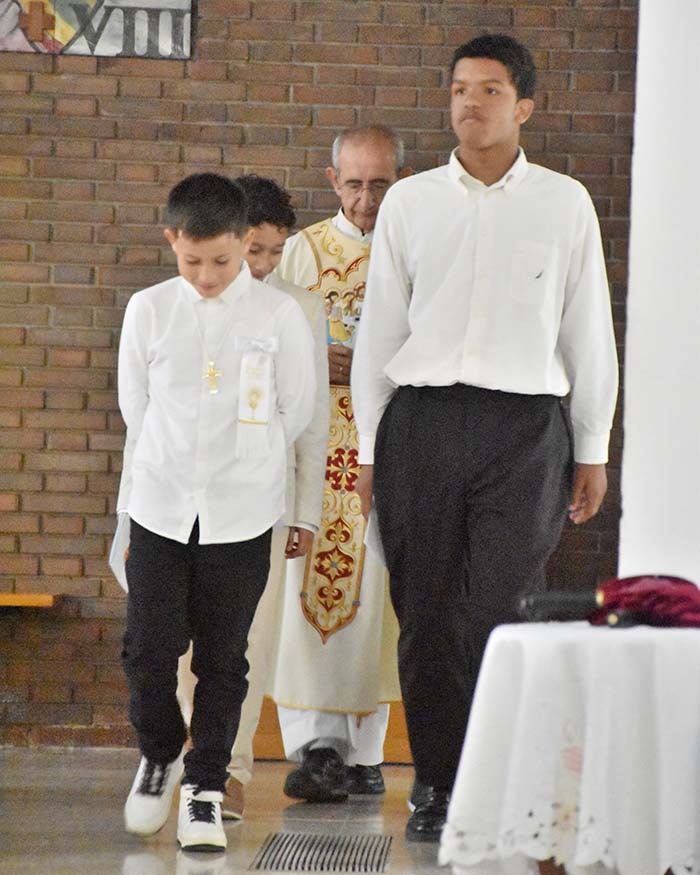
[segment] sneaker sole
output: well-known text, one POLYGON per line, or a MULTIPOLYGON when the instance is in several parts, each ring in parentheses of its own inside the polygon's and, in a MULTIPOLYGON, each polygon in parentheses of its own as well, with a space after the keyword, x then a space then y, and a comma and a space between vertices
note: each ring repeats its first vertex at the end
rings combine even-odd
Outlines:
POLYGON ((243 813, 239 813, 231 810, 222 809, 222 820, 232 822, 241 822, 243 819, 243 813))
POLYGON ((226 850, 226 845, 203 844, 183 845, 178 839, 178 844, 183 852, 219 853, 226 850))

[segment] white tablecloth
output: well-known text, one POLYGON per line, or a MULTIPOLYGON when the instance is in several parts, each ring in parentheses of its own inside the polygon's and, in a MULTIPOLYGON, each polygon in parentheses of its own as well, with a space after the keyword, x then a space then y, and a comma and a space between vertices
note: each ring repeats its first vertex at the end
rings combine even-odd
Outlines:
POLYGON ((470 723, 440 848, 440 862, 468 875, 522 875, 538 872, 535 861, 554 857, 576 875, 616 871, 624 875, 662 875, 670 867, 676 875, 700 874, 700 629, 654 629, 642 626, 625 629, 594 628, 585 623, 539 623, 498 627, 489 640, 476 692, 470 723))

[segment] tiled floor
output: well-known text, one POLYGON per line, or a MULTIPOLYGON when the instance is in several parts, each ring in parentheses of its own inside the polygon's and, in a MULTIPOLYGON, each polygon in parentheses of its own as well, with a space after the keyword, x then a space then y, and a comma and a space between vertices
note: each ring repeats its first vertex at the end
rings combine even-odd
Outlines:
POLYGON ((290 765, 283 763, 257 763, 254 778, 247 791, 245 821, 227 828, 229 847, 225 855, 185 855, 177 849, 175 834, 176 807, 162 832, 144 841, 128 834, 123 830, 122 809, 139 758, 135 750, 0 748, 0 874, 5 875, 235 875, 246 872, 267 834, 281 831, 334 833, 379 833, 393 837, 387 872, 393 875, 447 875, 436 865, 437 845, 406 844, 403 835, 407 815, 406 800, 412 781, 412 768, 400 766, 384 767, 387 793, 378 800, 354 798, 340 805, 314 805, 290 802, 280 791, 290 765))

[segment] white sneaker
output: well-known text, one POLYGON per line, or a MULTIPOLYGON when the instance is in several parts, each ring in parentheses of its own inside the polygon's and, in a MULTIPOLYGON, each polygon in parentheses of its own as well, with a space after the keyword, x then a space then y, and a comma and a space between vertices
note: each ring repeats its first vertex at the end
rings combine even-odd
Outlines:
POLYGON ((223 797, 223 793, 215 791, 200 791, 192 785, 185 785, 181 788, 177 840, 184 851, 200 851, 211 852, 224 850, 228 844, 223 827, 221 810, 223 797))
POLYGON ((143 836, 151 835, 159 831, 167 821, 175 788, 182 779, 184 748, 178 758, 165 766, 159 765, 145 757, 142 758, 124 808, 125 827, 128 832, 143 836))

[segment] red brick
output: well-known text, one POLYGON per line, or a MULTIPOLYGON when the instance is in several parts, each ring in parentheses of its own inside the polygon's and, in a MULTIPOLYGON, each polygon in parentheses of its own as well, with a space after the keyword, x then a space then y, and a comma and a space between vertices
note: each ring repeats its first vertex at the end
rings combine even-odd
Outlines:
POLYGON ((115 95, 117 91, 117 81, 111 78, 94 75, 83 76, 75 75, 64 75, 60 76, 40 74, 35 74, 33 78, 33 91, 37 93, 65 94, 74 95, 115 95))
POLYGON ((0 410, 0 427, 7 428, 5 427, 18 428, 21 424, 21 415, 20 411, 8 410, 0 410))
POLYGON ((0 473, 0 489, 9 490, 17 490, 26 492, 33 491, 39 491, 42 487, 42 476, 38 474, 23 472, 12 472, 5 470, 0 473))
POLYGON ((108 119, 93 118, 61 117, 54 116, 50 117, 30 117, 30 131, 35 134, 43 134, 52 138, 63 137, 68 139, 83 138, 110 138, 115 136, 116 130, 116 123, 108 119))
POLYGON ((29 246, 21 243, 0 243, 0 259, 7 261, 23 262, 29 260, 29 246))
POLYGON ((44 574, 58 576, 80 576, 82 573, 83 565, 81 557, 58 557, 42 556, 40 563, 41 573, 44 574))
POLYGON ((51 192, 51 187, 48 182, 6 179, 1 182, 0 194, 5 198, 10 199, 48 199, 51 192))
POLYGON ((0 385, 9 387, 20 386, 22 382, 22 371, 18 368, 0 368, 0 385))
POLYGON ((61 116, 75 117, 77 116, 84 117, 97 115, 97 100, 93 97, 81 97, 72 96, 68 97, 57 97, 55 100, 55 114, 61 116))
POLYGON ((0 511, 5 512, 19 510, 19 496, 11 493, 0 493, 0 511))
POLYGON ((41 526, 42 532, 46 534, 81 535, 87 532, 85 524, 85 517, 79 516, 55 515, 41 514, 41 526))
POLYGON ((206 61, 199 60, 187 62, 185 78, 192 80, 226 80, 227 76, 227 64, 222 61, 206 61))
POLYGON ((117 76, 142 77, 150 79, 178 79, 183 77, 185 73, 185 65, 184 61, 171 60, 106 57, 99 60, 99 71, 106 76, 117 76))
POLYGON ((0 553, 0 574, 28 574, 30 575, 38 573, 38 558, 33 556, 17 555, 0 553))
POLYGON ((39 345, 74 347, 111 346, 111 332, 100 329, 41 329, 28 329, 27 336, 28 343, 39 345))
POLYGON ((20 429, 0 429, 0 447, 10 449, 42 449, 44 446, 44 436, 43 432, 29 429, 24 427, 20 429))
POLYGON ((18 155, 22 156, 31 155, 47 155, 51 154, 53 148, 52 141, 46 138, 22 136, 23 137, 3 136, 0 139, 0 154, 9 155, 18 155))
POLYGON ((0 389, 0 407, 15 407, 38 408, 43 407, 43 394, 40 390, 24 388, 13 388, 11 389, 0 389))
POLYGON ((106 471, 108 467, 108 459, 105 454, 93 452, 75 452, 77 453, 45 451, 41 453, 27 453, 25 457, 25 466, 28 471, 74 472, 106 471))
POLYGON ((83 389, 106 388, 108 381, 107 374, 90 369, 82 370, 75 370, 68 368, 49 368, 29 369, 25 372, 25 385, 40 387, 79 388, 83 389))
POLYGON ((351 4, 337 0, 304 0, 300 3, 298 13, 299 19, 315 22, 324 21, 337 21, 348 20, 354 22, 376 22, 381 20, 383 4, 364 0, 357 0, 351 4))
POLYGON ((45 487, 47 491, 75 493, 80 493, 86 491, 87 479, 84 474, 67 474, 61 473, 59 474, 47 474, 45 480, 45 487))

